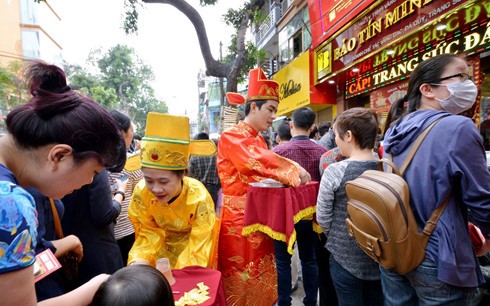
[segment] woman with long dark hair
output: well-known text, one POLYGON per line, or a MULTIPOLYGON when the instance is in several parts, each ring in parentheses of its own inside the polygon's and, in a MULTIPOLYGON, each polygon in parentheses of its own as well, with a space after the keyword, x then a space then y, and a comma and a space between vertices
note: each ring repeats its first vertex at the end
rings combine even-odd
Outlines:
MULTIPOLYGON (((414 270, 402 276, 381 267, 382 282, 386 305, 469 305, 477 287, 484 282, 468 233, 468 209, 472 212, 474 222, 479 225, 484 236, 488 238, 490 231, 490 174, 487 170, 485 152, 479 133, 471 119, 457 114, 472 108, 477 97, 478 90, 471 78, 468 65, 462 58, 453 54, 444 54, 422 61, 411 74, 407 95, 393 104, 390 113, 394 114, 385 134, 384 143, 385 153, 391 155, 395 164, 400 167, 411 149, 414 141, 423 130, 439 119, 423 141, 403 175, 410 188, 410 205, 421 232, 434 210, 447 201, 447 205, 441 215, 427 244, 425 260, 414 270)), ((478 256, 490 250, 489 240, 476 252, 478 256)))

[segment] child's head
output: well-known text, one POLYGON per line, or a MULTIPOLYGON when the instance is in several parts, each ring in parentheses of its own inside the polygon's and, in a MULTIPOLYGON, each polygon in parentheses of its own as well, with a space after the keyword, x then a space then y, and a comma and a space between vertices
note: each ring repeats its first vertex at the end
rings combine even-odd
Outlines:
POLYGON ((117 271, 106 280, 99 288, 95 294, 91 306, 167 306, 174 305, 174 301, 171 288, 169 284, 161 272, 151 266, 145 265, 131 265, 117 271))

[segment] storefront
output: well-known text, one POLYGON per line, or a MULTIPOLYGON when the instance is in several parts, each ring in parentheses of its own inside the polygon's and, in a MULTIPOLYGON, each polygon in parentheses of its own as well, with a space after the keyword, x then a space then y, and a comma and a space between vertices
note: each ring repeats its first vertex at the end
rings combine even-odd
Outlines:
MULTIPOLYGON (((284 115, 289 117, 295 109, 306 106, 311 108, 318 113, 333 113, 331 108, 336 106, 336 92, 331 89, 324 90, 321 86, 315 87, 311 81, 313 78, 312 69, 310 69, 313 59, 312 55, 313 53, 307 50, 276 73, 272 78, 280 84, 280 104, 276 116, 284 115), (326 112, 322 110, 328 109, 326 112)), ((325 121, 319 115, 316 122, 325 121)), ((331 118, 326 119, 331 120, 331 118)))
MULTIPOLYGON (((314 85, 323 87, 327 84, 339 90, 338 105, 339 110, 360 106, 375 108, 379 111, 383 118, 392 102, 405 95, 410 74, 421 61, 439 54, 446 53, 465 54, 470 66, 470 72, 481 91, 475 107, 463 114, 472 118, 479 127, 489 120, 490 100, 490 79, 486 80, 485 73, 490 73, 490 64, 483 64, 488 61, 490 45, 490 1, 438 0, 391 0, 387 1, 370 1, 370 5, 316 47, 314 53, 314 85)), ((352 10, 358 9, 361 4, 369 1, 357 1, 353 0, 348 2, 352 10)), ((490 147, 490 131, 482 133, 490 147)), ((312 31, 314 22, 312 19, 312 31)))

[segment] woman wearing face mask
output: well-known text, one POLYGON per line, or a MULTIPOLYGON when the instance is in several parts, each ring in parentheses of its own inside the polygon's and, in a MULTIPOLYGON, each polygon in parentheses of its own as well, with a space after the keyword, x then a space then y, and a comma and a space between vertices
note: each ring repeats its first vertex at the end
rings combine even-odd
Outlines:
MULTIPOLYGON (((410 188, 410 202, 420 232, 435 208, 442 204, 448 198, 448 203, 428 242, 425 260, 413 271, 403 276, 382 268, 382 282, 386 305, 468 305, 478 286, 484 282, 468 233, 467 210, 471 209, 475 224, 480 225, 481 233, 489 239, 490 228, 490 175, 486 168, 485 150, 475 124, 467 117, 455 115, 473 107, 478 91, 468 74, 468 67, 465 61, 453 54, 443 54, 424 61, 411 74, 407 95, 392 105, 401 116, 388 124, 384 142, 385 152, 391 155, 399 168, 409 152, 414 141, 423 130, 436 120, 440 119, 428 134, 403 175, 410 188), (408 102, 408 109, 403 112, 403 104, 408 102)), ((487 240, 481 248, 475 252, 477 256, 490 251, 490 244, 487 240)))
POLYGON ((153 113, 149 113, 147 121, 145 137, 142 138, 141 163, 144 179, 135 187, 128 211, 129 217, 134 226, 136 239, 129 253, 128 261, 129 265, 136 263, 148 264, 154 266, 158 258, 168 258, 172 267, 180 268, 192 265, 198 265, 206 267, 212 266, 215 234, 214 232, 216 220, 213 201, 206 188, 201 182, 185 175, 190 154, 211 156, 217 151, 213 142, 209 140, 202 140, 190 141, 189 119, 185 117, 153 113))

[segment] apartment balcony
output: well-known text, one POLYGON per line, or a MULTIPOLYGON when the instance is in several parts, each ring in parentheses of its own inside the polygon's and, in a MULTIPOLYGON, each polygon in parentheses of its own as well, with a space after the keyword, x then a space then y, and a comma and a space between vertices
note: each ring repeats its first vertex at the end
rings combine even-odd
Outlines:
POLYGON ((277 57, 272 57, 267 58, 263 61, 259 63, 259 65, 263 70, 265 73, 269 78, 277 72, 280 68, 277 57))
POLYGON ((277 29, 276 25, 281 17, 281 5, 278 3, 274 3, 271 7, 271 9, 268 15, 265 19, 256 29, 254 33, 255 39, 255 44, 257 48, 263 50, 263 49, 267 50, 273 45, 277 46, 277 29))

